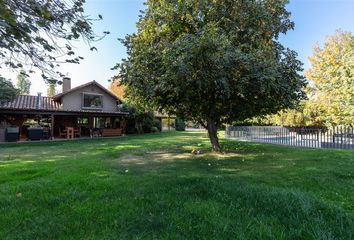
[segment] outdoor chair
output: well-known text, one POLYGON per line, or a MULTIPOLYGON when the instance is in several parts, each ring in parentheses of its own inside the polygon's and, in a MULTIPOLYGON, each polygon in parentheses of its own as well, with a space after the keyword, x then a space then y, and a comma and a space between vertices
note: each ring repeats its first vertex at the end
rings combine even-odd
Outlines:
POLYGON ((102 136, 102 130, 98 128, 91 128, 90 131, 90 136, 91 138, 94 137, 102 136))
POLYGON ((67 134, 66 130, 64 130, 61 128, 59 128, 59 136, 62 137, 66 138, 67 134))
POLYGON ((72 127, 66 127, 66 135, 67 139, 73 139, 74 137, 74 128, 72 127))
POLYGON ((75 137, 81 137, 81 127, 76 128, 78 129, 74 129, 74 133, 75 137))

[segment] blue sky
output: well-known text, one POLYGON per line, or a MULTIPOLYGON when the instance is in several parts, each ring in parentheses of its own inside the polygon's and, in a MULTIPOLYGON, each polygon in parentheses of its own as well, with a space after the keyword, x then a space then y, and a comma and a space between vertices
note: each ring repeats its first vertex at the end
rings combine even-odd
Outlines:
POLYGON ((326 36, 334 34, 336 29, 340 29, 348 31, 354 32, 354 0, 290 0, 290 4, 286 7, 292 14, 291 20, 295 22, 295 29, 282 36, 280 39, 284 45, 294 50, 299 54, 299 58, 304 64, 305 70, 311 66, 307 58, 312 55, 313 46, 317 43, 323 43, 326 37, 326 36))
MULTIPOLYGON (((126 57, 126 52, 124 47, 117 39, 123 37, 136 31, 135 25, 138 20, 139 10, 144 9, 143 0, 87 0, 85 7, 86 13, 92 16, 103 15, 103 20, 94 23, 94 28, 98 34, 106 29, 112 33, 101 41, 93 44, 98 48, 98 52, 90 52, 88 46, 81 42, 73 43, 76 47, 76 52, 85 58, 80 65, 73 64, 63 66, 61 70, 72 78, 72 86, 76 86, 89 81, 95 80, 99 82, 104 86, 108 86, 108 79, 116 73, 109 69, 122 59, 126 57)), ((311 56, 313 46, 317 43, 323 43, 325 37, 334 33, 336 29, 342 29, 348 31, 354 32, 354 0, 290 0, 290 4, 286 7, 292 14, 291 18, 295 23, 295 29, 282 36, 280 40, 284 45, 298 52, 299 58, 304 64, 305 69, 310 67, 308 57, 311 56)), ((41 78, 37 74, 31 77, 32 82, 31 93, 35 95, 38 91, 46 94, 46 86, 41 78)), ((16 73, 0 72, 4 76, 10 77, 14 80, 16 73)))

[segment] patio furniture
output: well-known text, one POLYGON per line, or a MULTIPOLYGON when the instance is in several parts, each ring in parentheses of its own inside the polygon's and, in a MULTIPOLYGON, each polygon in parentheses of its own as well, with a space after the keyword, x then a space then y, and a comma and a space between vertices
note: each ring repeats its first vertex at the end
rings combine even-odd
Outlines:
POLYGON ((102 131, 102 135, 103 137, 116 136, 121 136, 122 134, 122 129, 120 128, 116 128, 118 129, 103 129, 102 131))
POLYGON ((43 138, 43 128, 41 127, 29 127, 27 131, 28 135, 28 139, 32 141, 35 140, 42 140, 43 138))
POLYGON ((67 133, 65 129, 59 128, 59 136, 62 137, 67 137, 67 133))
POLYGON ((67 139, 73 139, 74 137, 74 128, 72 127, 66 127, 66 132, 67 136, 66 134, 67 139))
POLYGON ((76 129, 74 129, 74 133, 75 137, 81 137, 81 127, 80 127, 76 129))
POLYGON ((19 141, 20 134, 19 127, 8 127, 7 129, 6 127, 5 134, 5 140, 8 142, 14 142, 19 141))
POLYGON ((98 128, 94 128, 90 129, 90 136, 91 138, 94 137, 102 136, 102 130, 98 128))

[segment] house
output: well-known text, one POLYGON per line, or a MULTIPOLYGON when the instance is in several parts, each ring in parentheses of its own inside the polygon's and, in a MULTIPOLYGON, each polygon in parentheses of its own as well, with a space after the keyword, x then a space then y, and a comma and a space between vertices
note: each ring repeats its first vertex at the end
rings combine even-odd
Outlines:
POLYGON ((4 129, 5 126, 11 126, 19 129, 21 140, 27 139, 34 128, 43 128, 43 138, 74 137, 87 137, 95 135, 104 136, 116 136, 124 134, 125 130, 125 123, 128 114, 120 110, 120 105, 122 102, 116 95, 95 81, 90 82, 71 89, 71 78, 64 78, 62 86, 63 92, 53 97, 45 97, 40 94, 36 96, 25 95, 21 95, 11 102, 4 103, 0 105, 0 128, 4 129))

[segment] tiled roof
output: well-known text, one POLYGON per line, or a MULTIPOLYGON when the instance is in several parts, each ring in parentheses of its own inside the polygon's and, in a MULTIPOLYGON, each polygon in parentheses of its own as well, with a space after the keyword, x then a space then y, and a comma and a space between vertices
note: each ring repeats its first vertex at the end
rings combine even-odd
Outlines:
POLYGON ((121 114, 126 115, 129 113, 123 112, 102 111, 88 110, 63 110, 62 105, 62 104, 54 100, 53 98, 49 97, 25 95, 19 95, 13 101, 9 102, 1 103, 0 101, 0 110, 26 110, 45 111, 66 112, 70 113, 71 112, 75 113, 79 112, 86 113, 112 114, 121 114), (40 99, 42 101, 37 101, 40 99))
POLYGON ((38 110, 55 111, 62 110, 62 106, 59 102, 55 102, 51 97, 36 96, 26 95, 18 95, 13 101, 0 104, 0 108, 3 109, 16 109, 21 110, 19 109, 28 110, 38 110))

